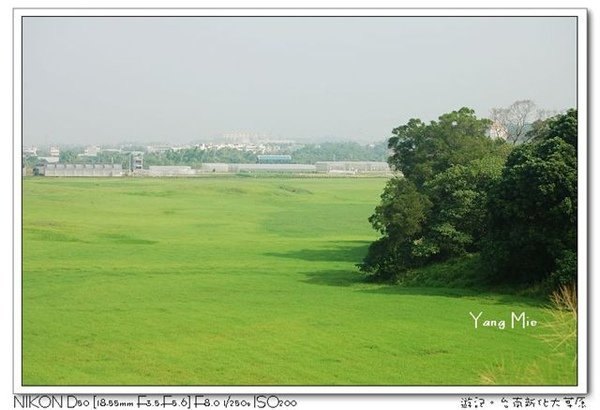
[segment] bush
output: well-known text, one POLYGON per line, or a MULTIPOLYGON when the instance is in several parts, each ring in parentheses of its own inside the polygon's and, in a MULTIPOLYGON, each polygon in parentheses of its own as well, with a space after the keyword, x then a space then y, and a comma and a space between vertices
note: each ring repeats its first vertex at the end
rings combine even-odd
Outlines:
POLYGON ((577 277, 577 254, 570 250, 565 250, 560 258, 555 261, 556 269, 550 274, 549 283, 552 288, 558 288, 576 283, 577 277))

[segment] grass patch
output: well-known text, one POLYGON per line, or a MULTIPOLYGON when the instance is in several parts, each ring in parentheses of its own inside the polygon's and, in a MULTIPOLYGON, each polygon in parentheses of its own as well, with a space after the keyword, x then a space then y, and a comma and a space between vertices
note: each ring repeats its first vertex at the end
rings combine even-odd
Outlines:
POLYGON ((312 194, 311 190, 296 187, 287 185, 280 185, 279 188, 280 189, 285 192, 296 194, 312 194))
POLYGON ((520 373, 510 363, 536 363, 550 358, 554 370, 535 382, 573 384, 572 353, 564 344, 556 348, 541 338, 545 329, 474 329, 469 311, 483 311, 491 317, 503 317, 513 310, 524 310, 542 323, 552 320, 550 312, 527 297, 460 287, 459 274, 472 268, 473 260, 456 261, 449 267, 430 267, 415 274, 412 287, 365 283, 355 267, 376 235, 367 220, 377 203, 386 178, 245 178, 225 177, 179 179, 62 179, 26 178, 23 186, 23 380, 26 385, 472 385, 521 382, 520 373), (481 375, 493 363, 505 363, 504 376, 484 381, 481 375), (457 287, 435 288, 435 274, 448 283, 457 287))
POLYGON ((522 385, 541 385, 545 384, 560 385, 564 384, 565 376, 569 374, 570 380, 576 380, 577 376, 577 295, 574 286, 563 286, 558 290, 553 292, 550 298, 550 303, 545 307, 547 319, 541 326, 541 331, 538 336, 551 350, 546 357, 520 362, 513 359, 506 362, 498 362, 484 371, 481 375, 482 382, 489 384, 499 384, 504 385, 516 382, 522 385))
POLYGON ((515 285, 494 283, 489 280, 479 254, 469 254, 462 257, 454 258, 445 262, 434 263, 421 267, 408 270, 402 274, 396 283, 403 286, 412 287, 450 288, 471 290, 479 292, 492 292, 501 294, 516 295, 536 301, 540 304, 549 303, 547 287, 543 283, 515 285))
POLYGON ((435 263, 415 269, 411 269, 404 273, 398 282, 403 285, 408 286, 431 287, 441 287, 458 288, 482 290, 486 287, 486 283, 482 278, 479 255, 468 255, 462 258, 457 258, 441 263, 435 263))

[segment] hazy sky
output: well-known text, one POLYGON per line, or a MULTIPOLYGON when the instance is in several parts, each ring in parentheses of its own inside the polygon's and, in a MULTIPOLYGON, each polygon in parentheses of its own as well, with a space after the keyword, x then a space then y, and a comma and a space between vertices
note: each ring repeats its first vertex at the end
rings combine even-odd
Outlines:
POLYGON ((490 108, 507 106, 518 99, 533 99, 540 107, 559 110, 576 106, 576 18, 509 17, 485 18, 404 17, 238 18, 229 17, 83 18, 27 17, 23 23, 24 145, 57 143, 106 144, 124 141, 158 141, 182 143, 233 132, 264 133, 279 139, 325 139, 384 140, 393 128, 413 117, 431 120, 446 112, 465 106, 474 108, 479 116, 488 116, 490 108))

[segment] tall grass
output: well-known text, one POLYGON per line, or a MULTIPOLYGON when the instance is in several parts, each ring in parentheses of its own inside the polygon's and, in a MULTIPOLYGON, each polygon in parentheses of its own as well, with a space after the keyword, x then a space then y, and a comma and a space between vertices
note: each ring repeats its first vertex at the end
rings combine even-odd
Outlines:
POLYGON ((576 362, 577 356, 577 351, 576 347, 577 341, 577 322, 578 318, 577 307, 577 292, 576 287, 573 283, 572 285, 563 285, 558 289, 552 292, 550 298, 552 306, 548 310, 549 315, 552 319, 545 324, 546 332, 542 335, 542 339, 553 346, 556 351, 563 346, 566 346, 574 351, 574 362, 576 362))
POLYGON ((493 364, 480 374, 480 381, 484 384, 504 385, 514 381, 514 375, 519 373, 517 383, 525 385, 537 385, 547 383, 549 378, 553 379, 553 384, 560 385, 576 384, 577 376, 577 292, 576 285, 564 285, 552 292, 549 298, 551 303, 545 308, 546 320, 540 324, 541 332, 537 337, 551 348, 551 353, 542 359, 538 359, 525 362, 512 361, 508 364, 503 361, 493 364), (566 384, 565 380, 572 380, 566 384))

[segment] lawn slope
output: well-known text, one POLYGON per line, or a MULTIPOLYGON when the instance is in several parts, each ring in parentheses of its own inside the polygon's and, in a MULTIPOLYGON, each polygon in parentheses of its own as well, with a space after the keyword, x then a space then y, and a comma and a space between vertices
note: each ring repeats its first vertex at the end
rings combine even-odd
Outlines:
POLYGON ((483 312, 489 318, 508 318, 511 311, 522 312, 543 323, 549 314, 538 301, 504 295, 424 288, 409 288, 363 283, 354 265, 361 260, 370 241, 377 237, 367 220, 379 198, 385 178, 222 178, 182 179, 71 179, 31 178, 23 181, 23 380, 25 385, 473 385, 490 382, 495 371, 501 368, 503 384, 575 384, 572 357, 540 339, 544 327, 525 329, 474 328, 469 312, 483 312), (545 374, 524 377, 526 369, 547 363, 545 374))

